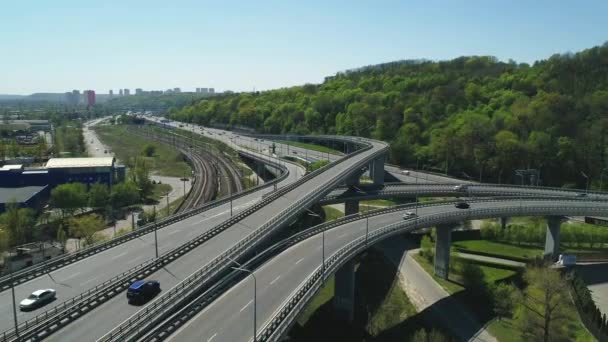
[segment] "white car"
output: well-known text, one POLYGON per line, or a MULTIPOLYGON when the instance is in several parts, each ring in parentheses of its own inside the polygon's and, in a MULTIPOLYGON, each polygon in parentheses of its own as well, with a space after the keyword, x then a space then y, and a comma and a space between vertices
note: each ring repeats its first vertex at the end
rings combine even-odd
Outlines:
POLYGON ((35 308, 41 306, 50 302, 56 298, 56 291, 53 289, 44 289, 40 290, 36 290, 25 299, 20 302, 20 309, 30 309, 35 308))
POLYGON ((416 217, 416 214, 415 213, 411 211, 408 211, 403 214, 403 219, 407 219, 411 218, 416 217))
POLYGON ((463 184, 459 185, 457 185, 453 187, 453 190, 458 191, 465 191, 467 190, 467 186, 463 184))
POLYGON ((401 170, 401 173, 405 175, 409 175, 408 176, 410 175, 410 171, 406 170, 401 170))

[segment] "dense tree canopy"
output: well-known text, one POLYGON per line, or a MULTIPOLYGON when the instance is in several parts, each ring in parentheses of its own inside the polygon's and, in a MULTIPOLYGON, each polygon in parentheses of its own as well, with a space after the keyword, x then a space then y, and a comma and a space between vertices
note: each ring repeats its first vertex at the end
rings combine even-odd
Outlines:
POLYGON ((458 176, 465 174, 488 181, 515 181, 514 169, 539 168, 544 185, 571 185, 584 186, 585 181, 580 172, 590 175, 593 186, 598 187, 603 170, 608 166, 608 44, 573 54, 556 55, 532 65, 500 62, 496 58, 484 56, 464 57, 442 62, 418 61, 402 61, 366 67, 336 74, 319 85, 307 85, 263 92, 233 94, 206 99, 172 112, 173 119, 205 125, 245 125, 264 133, 345 134, 377 138, 391 143, 391 161, 408 167, 420 166, 458 176))

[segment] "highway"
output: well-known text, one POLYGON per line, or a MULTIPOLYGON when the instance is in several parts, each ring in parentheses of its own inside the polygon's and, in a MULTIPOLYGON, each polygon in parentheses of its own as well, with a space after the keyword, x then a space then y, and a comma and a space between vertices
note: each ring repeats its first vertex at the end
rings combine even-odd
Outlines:
MULTIPOLYGON (((52 272, 46 276, 36 278, 15 287, 15 295, 18 302, 37 289, 50 288, 57 290, 57 300, 37 310, 26 312, 18 312, 18 318, 19 322, 26 320, 65 301, 126 270, 155 257, 154 234, 150 233, 52 272)), ((198 215, 194 216, 162 229, 158 230, 158 249, 160 254, 188 241, 224 221, 230 217, 230 203, 226 203, 198 215)), ((2 291, 0 295, 0 329, 4 331, 13 328, 11 291, 2 291)), ((267 188, 234 200, 233 205, 234 215, 257 202, 263 194, 273 192, 273 188, 267 188)), ((304 169, 291 163, 285 163, 291 174, 278 185, 282 186, 291 183, 302 176, 304 169)), ((229 240, 240 234, 234 232, 225 239, 229 240)), ((169 280, 162 285, 167 286, 172 282, 169 280)), ((196 252, 192 260, 196 264, 196 252)), ((172 268, 168 268, 168 272, 172 272, 172 268)), ((185 277, 192 272, 186 272, 185 277)))
MULTIPOLYGON (((322 260, 321 233, 314 236, 295 245, 276 256, 254 271, 257 281, 257 328, 259 334, 287 300, 306 280, 310 275, 321 267, 322 260)), ((251 277, 247 277, 224 294, 187 323, 172 336, 171 341, 251 341, 253 337, 253 281, 251 277)), ((608 203, 602 202, 586 203, 582 201, 571 201, 549 200, 540 201, 524 200, 504 200, 489 202, 471 202, 471 211, 478 209, 488 209, 505 210, 509 208, 519 208, 528 209, 538 207, 546 207, 568 214, 572 213, 574 209, 600 208, 604 213, 608 213, 608 203)), ((344 224, 325 232, 325 253, 327 260, 341 248, 354 241, 365 236, 366 230, 364 219, 344 224)), ((379 215, 368 219, 370 236, 377 230, 395 223, 403 222, 402 211, 379 215)), ((418 212, 420 219, 447 213, 456 213, 463 210, 454 208, 452 204, 430 207, 419 207, 418 212)), ((384 238, 391 236, 387 234, 384 238)))
MULTIPOLYGON (((344 177, 355 170, 353 166, 369 157, 384 145, 379 143, 375 144, 374 148, 338 164, 321 174, 316 176, 239 222, 165 267, 150 277, 160 280, 163 289, 168 289, 179 282, 245 237, 250 235, 276 214, 288 211, 289 206, 307 194, 315 194, 311 203, 320 199, 336 185, 326 186, 333 177, 344 177)), ((49 275, 37 278, 16 287, 16 298, 23 298, 35 289, 50 287, 58 289, 58 300, 44 308, 46 310, 129 268, 154 257, 154 243, 153 234, 148 234, 53 272, 49 275)), ((119 324, 142 307, 128 306, 122 295, 118 295, 91 312, 75 324, 50 336, 50 340, 85 340, 98 338, 119 324)), ((171 225, 158 231, 159 243, 159 254, 188 241, 224 221, 229 217, 229 205, 225 204, 171 225)), ((5 291, 0 294, 2 328, 6 330, 12 327, 12 309, 10 303, 10 291, 5 291)), ((243 197, 234 201, 235 213, 241 211, 257 202, 262 194, 272 192, 270 188, 243 197)), ((280 187, 284 186, 302 177, 302 169, 288 163, 291 177, 281 182, 280 187)), ((255 148, 255 139, 241 138, 238 145, 250 144, 249 150, 255 148)), ((229 143, 236 139, 232 133, 216 134, 229 143)), ((19 320, 28 319, 43 309, 29 313, 19 313, 19 320)), ((319 152, 319 159, 328 154, 319 152)), ((292 218, 298 213, 292 212, 292 218)))

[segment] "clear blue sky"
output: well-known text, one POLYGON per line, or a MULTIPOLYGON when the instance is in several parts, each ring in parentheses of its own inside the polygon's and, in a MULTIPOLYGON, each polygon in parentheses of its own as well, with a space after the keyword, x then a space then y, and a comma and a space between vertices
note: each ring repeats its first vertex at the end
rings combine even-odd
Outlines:
POLYGON ((24 0, 3 2, 0 14, 0 94, 28 94, 34 92, 62 92, 73 89, 94 89, 99 93, 125 88, 164 89, 176 86, 188 91, 196 87, 214 87, 218 90, 261 90, 307 83, 319 83, 326 76, 341 70, 400 59, 424 58, 436 60, 449 59, 464 55, 493 55, 503 60, 511 58, 519 62, 529 62, 547 58, 555 52, 574 52, 604 43, 608 38, 608 1, 500 0, 409 1, 357 0, 258 1, 148 0, 144 1, 116 0, 24 0))

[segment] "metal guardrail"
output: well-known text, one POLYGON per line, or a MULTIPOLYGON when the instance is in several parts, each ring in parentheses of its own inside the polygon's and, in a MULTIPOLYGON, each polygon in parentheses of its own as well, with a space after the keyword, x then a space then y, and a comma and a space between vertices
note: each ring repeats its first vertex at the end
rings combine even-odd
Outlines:
MULTIPOLYGON (((151 303, 115 328, 100 339, 100 341, 108 341, 125 340, 128 336, 139 333, 146 326, 154 324, 166 313, 171 311, 171 307, 183 305, 183 302, 189 300, 198 290, 228 269, 228 263, 230 259, 237 259, 256 246, 263 239, 272 233, 274 228, 284 223, 291 217, 297 213, 299 208, 307 207, 314 200, 315 194, 321 194, 339 183, 344 175, 338 174, 324 184, 309 192, 307 196, 300 199, 261 226, 197 271, 151 303)), ((258 204, 248 209, 255 211, 328 169, 333 167, 359 154, 372 148, 371 143, 365 147, 339 160, 329 164, 280 189, 258 204)), ((368 161, 387 151, 389 146, 385 146, 357 163, 350 169, 354 172, 368 161)))
MULTIPOLYGON (((283 304, 271 320, 265 324, 257 338, 258 341, 279 341, 299 313, 322 286, 327 275, 334 273, 347 261, 369 246, 395 234, 407 231, 411 231, 430 226, 464 220, 508 216, 568 215, 608 214, 608 206, 598 207, 591 206, 575 207, 569 206, 560 207, 554 206, 535 207, 523 206, 515 206, 500 208, 460 210, 455 212, 444 213, 414 218, 385 226, 370 233, 366 236, 362 236, 352 241, 327 258, 325 264, 325 273, 320 265, 283 304)), ((575 202, 579 204, 587 201, 559 200, 568 204, 575 202)))
MULTIPOLYGON (((505 186, 497 184, 481 184, 469 185, 469 190, 453 190, 453 184, 419 184, 417 185, 409 183, 386 183, 383 188, 369 189, 364 193, 356 192, 348 192, 348 187, 340 187, 333 191, 337 192, 342 191, 341 193, 335 194, 330 194, 323 198, 319 203, 332 203, 336 201, 342 201, 350 199, 381 198, 386 197, 405 196, 418 194, 421 196, 450 196, 457 195, 461 197, 486 196, 512 196, 535 197, 556 197, 560 198, 575 197, 580 193, 584 193, 584 190, 553 188, 544 188, 542 187, 534 188, 518 186, 505 186), (395 188, 402 188, 398 190, 390 190, 395 188), (484 190, 489 188, 496 188, 491 190, 484 190)), ((608 192, 594 192, 586 197, 579 198, 583 200, 590 198, 599 198, 603 197, 608 198, 608 192)), ((364 190, 364 185, 360 187, 364 190)))
MULTIPOLYGON (((289 171, 286 167, 272 161, 267 160, 254 155, 250 155, 251 158, 255 158, 261 161, 269 164, 276 168, 283 170, 283 174, 279 177, 262 185, 257 186, 235 194, 229 197, 211 202, 190 210, 164 218, 156 222, 147 224, 133 231, 107 241, 104 241, 73 253, 66 254, 56 258, 50 259, 44 262, 13 273, 12 280, 13 284, 19 284, 53 271, 123 243, 137 238, 164 227, 222 205, 254 192, 271 186, 282 181, 288 177, 289 171)), ((11 284, 11 279, 10 275, 0 277, 0 292, 10 288, 11 284)), ((248 154, 246 151, 242 154, 248 154)))

